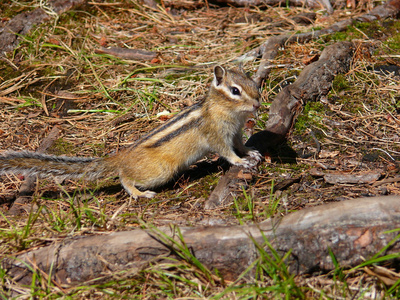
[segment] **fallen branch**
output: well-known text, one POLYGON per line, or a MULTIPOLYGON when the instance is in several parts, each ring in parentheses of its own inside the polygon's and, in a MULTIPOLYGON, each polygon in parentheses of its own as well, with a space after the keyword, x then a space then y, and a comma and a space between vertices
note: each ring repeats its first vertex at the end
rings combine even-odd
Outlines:
POLYGON ((334 78, 337 74, 346 73, 349 69, 353 57, 354 47, 351 42, 340 42, 325 48, 321 54, 319 60, 305 67, 294 83, 283 88, 275 98, 269 110, 269 117, 265 130, 257 133, 250 138, 247 144, 248 146, 255 147, 262 153, 268 152, 268 147, 275 146, 285 138, 294 124, 295 118, 305 104, 310 101, 315 101, 329 93, 334 78), (266 141, 264 137, 272 135, 276 138, 272 140, 270 138, 266 141))
MULTIPOLYGON (((258 225, 196 228, 184 227, 179 230, 187 246, 198 260, 210 270, 218 269, 219 273, 227 280, 235 280, 250 265, 257 259, 258 255, 253 239, 260 245, 264 245, 265 237, 282 256, 291 249, 291 254, 287 262, 292 272, 296 274, 311 273, 317 271, 328 271, 334 269, 329 250, 333 253, 341 266, 353 267, 370 258, 396 238, 397 232, 386 232, 400 227, 400 196, 389 196, 384 197, 354 199, 301 210, 279 219, 269 219, 258 225)), ((56 284, 72 284, 95 279, 106 279, 108 271, 139 270, 147 265, 151 261, 164 261, 169 258, 178 258, 176 244, 181 242, 176 230, 172 228, 163 228, 158 230, 137 230, 98 235, 70 238, 54 244, 3 260, 2 264, 8 275, 21 284, 31 284, 32 273, 30 268, 50 275, 56 284), (175 242, 170 241, 168 237, 173 238, 175 242)), ((400 252, 400 243, 394 242, 382 255, 400 252)))
POLYGON ((231 203, 230 199, 232 196, 231 186, 241 182, 242 181, 239 177, 239 172, 243 169, 237 166, 231 166, 229 170, 225 173, 223 177, 220 178, 217 185, 212 192, 209 197, 207 201, 205 202, 204 207, 206 210, 213 209, 223 206, 226 203, 231 203))

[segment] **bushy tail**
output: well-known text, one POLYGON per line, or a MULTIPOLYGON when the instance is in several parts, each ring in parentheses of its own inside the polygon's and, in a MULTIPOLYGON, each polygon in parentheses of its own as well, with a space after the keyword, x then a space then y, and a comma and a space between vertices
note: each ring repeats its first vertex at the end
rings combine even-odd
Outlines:
POLYGON ((0 155, 0 174, 10 173, 28 175, 36 175, 40 177, 59 177, 63 179, 71 179, 84 178, 88 180, 92 180, 104 176, 109 173, 105 160, 98 158, 73 157, 49 155, 27 151, 10 151, 0 155))

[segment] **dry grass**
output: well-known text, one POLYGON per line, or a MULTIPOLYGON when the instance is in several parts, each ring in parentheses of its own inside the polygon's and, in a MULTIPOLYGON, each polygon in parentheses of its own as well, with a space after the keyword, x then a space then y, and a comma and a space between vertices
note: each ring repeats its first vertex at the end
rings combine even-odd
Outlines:
MULTIPOLYGON (((313 12, 307 9, 276 7, 260 10, 256 8, 206 7, 193 11, 144 8, 135 1, 125 1, 91 4, 63 15, 56 21, 39 26, 26 36, 16 50, 0 61, 0 150, 35 150, 56 124, 63 131, 49 153, 85 156, 106 156, 132 143, 142 134, 162 123, 161 112, 174 113, 204 96, 211 78, 211 67, 216 64, 233 65, 234 59, 263 42, 268 36, 325 27, 337 21, 362 12, 365 6, 353 11, 339 9, 331 16, 326 16, 323 11, 316 11, 316 20, 307 25, 297 23, 291 18, 301 13, 313 12), (94 53, 102 46, 113 46, 156 51, 160 56, 151 62, 129 61, 94 53)), ((400 181, 381 184, 329 185, 320 178, 309 176, 309 170, 314 167, 353 173, 381 169, 386 178, 398 178, 398 163, 400 155, 400 77, 374 72, 374 65, 399 65, 399 21, 387 21, 350 28, 346 33, 327 36, 309 43, 288 45, 273 62, 277 65, 263 87, 263 104, 256 130, 262 130, 268 115, 268 105, 282 86, 293 81, 311 58, 327 45, 344 38, 358 41, 359 49, 350 72, 338 77, 328 98, 306 108, 288 142, 299 154, 316 153, 316 139, 323 147, 319 157, 298 158, 297 164, 263 163, 254 181, 249 184, 248 190, 254 209, 249 213, 248 199, 238 187, 238 204, 212 211, 204 211, 203 204, 223 173, 217 171, 204 177, 190 180, 186 177, 161 190, 154 200, 132 201, 113 178, 97 183, 67 182, 61 185, 51 181, 41 180, 34 191, 30 205, 25 206, 27 215, 5 216, 21 183, 20 176, 1 176, 0 189, 1 216, 0 254, 7 255, 72 235, 130 229, 139 225, 141 220, 159 225, 171 223, 182 225, 205 224, 210 221, 222 224, 238 223, 237 214, 247 221, 260 221, 272 214, 284 214, 305 207, 363 196, 386 194, 400 194, 400 181), (272 181, 276 183, 298 176, 299 182, 271 196, 272 181)), ((255 299, 275 295, 268 287, 274 285, 272 281, 257 282, 264 295, 256 295, 253 283, 237 282, 245 290, 225 289, 229 283, 209 282, 183 263, 178 266, 152 267, 138 274, 115 274, 109 283, 76 289, 43 284, 47 288, 37 289, 38 297, 47 294, 51 299, 65 294, 76 298, 127 297, 132 294, 148 299, 170 297, 212 297, 224 292, 223 298, 240 299, 247 290, 255 299), (170 290, 174 284, 178 284, 175 291, 170 290)), ((389 287, 378 283, 376 277, 362 271, 357 271, 338 280, 338 274, 295 278, 295 282, 308 298, 380 298, 389 287)), ((25 8, 16 2, 5 2, 0 8, 11 17, 25 8)), ((16 290, 29 294, 35 289, 10 284, 16 290)), ((247 62, 244 67, 250 72, 256 71, 258 62, 247 62)), ((39 1, 32 0, 23 4, 37 6, 39 1)))

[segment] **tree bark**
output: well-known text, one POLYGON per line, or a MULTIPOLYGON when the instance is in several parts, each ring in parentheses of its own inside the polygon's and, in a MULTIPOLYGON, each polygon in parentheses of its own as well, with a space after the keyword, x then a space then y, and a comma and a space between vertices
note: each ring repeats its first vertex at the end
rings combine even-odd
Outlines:
MULTIPOLYGON (((328 271, 334 268, 329 251, 333 253, 341 266, 353 267, 376 254, 380 249, 392 243, 382 255, 400 252, 400 244, 396 232, 386 232, 400 227, 400 196, 388 196, 387 197, 361 198, 305 209, 288 215, 280 219, 269 219, 259 224, 248 226, 209 227, 193 228, 186 227, 180 229, 184 242, 196 258, 211 271, 217 270, 227 280, 235 280, 252 263, 258 258, 258 252, 254 242, 265 246, 264 238, 268 239, 274 248, 283 255, 291 250, 290 258, 286 262, 294 274, 312 273, 316 271, 328 271)), ((73 284, 95 279, 106 280, 107 272, 131 269, 140 270, 150 262, 167 260, 169 258, 180 258, 176 254, 176 243, 183 244, 175 228, 162 228, 158 230, 136 230, 100 235, 86 236, 68 239, 17 256, 13 259, 9 258, 3 259, 2 266, 14 280, 23 284, 30 284, 32 274, 28 266, 35 270, 49 274, 57 284, 73 284), (172 238, 175 242, 168 240, 163 234, 172 238)))

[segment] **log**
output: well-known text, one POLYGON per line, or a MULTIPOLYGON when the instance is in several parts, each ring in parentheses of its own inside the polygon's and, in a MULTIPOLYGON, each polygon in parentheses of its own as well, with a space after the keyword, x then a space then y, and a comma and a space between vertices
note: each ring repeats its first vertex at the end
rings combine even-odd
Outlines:
MULTIPOLYGON (((394 238, 399 239, 396 232, 386 232, 400 227, 400 196, 387 196, 386 197, 362 198, 328 204, 301 210, 278 219, 269 219, 259 224, 247 226, 185 227, 179 229, 186 246, 197 259, 213 273, 217 268, 224 280, 234 280, 258 258, 258 251, 254 241, 263 247, 265 237, 282 256, 291 250, 291 254, 286 262, 292 274, 311 274, 316 271, 323 272, 335 269, 329 251, 333 253, 341 266, 353 267, 372 257, 380 250, 391 243, 394 238)), ((164 261, 171 258, 182 259, 177 253, 177 244, 183 244, 176 228, 165 228, 116 232, 108 234, 76 237, 67 239, 42 248, 3 259, 2 266, 17 283, 30 285, 32 276, 30 268, 50 275, 56 284, 74 284, 95 279, 99 281, 106 280, 108 271, 139 270, 147 266, 149 262, 164 261)), ((394 242, 382 255, 400 252, 400 242, 394 242)))

